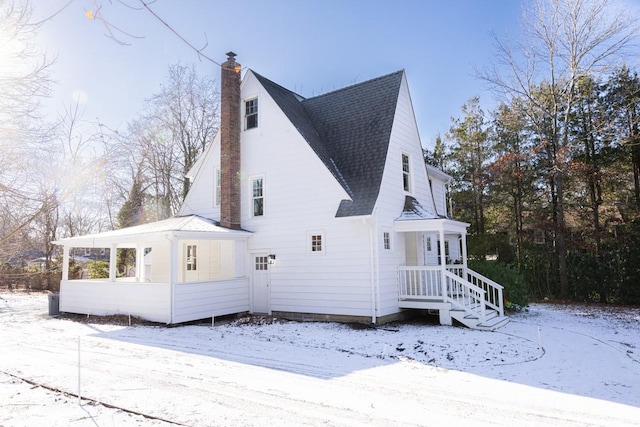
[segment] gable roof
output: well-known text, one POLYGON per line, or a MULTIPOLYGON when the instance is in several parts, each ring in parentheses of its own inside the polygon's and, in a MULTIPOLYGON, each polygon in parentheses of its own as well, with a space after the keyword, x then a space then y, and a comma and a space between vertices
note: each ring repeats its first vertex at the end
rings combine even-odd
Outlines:
POLYGON ((328 169, 351 197, 351 200, 342 200, 335 217, 367 215, 372 213, 380 189, 398 97, 404 71, 399 71, 318 96, 306 99, 253 72, 256 77, 328 169))

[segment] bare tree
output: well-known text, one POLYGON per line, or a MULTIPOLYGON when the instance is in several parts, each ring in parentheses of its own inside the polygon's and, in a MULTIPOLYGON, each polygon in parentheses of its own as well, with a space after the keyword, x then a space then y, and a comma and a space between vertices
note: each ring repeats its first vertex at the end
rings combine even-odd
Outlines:
POLYGON ((46 149, 50 138, 44 131, 39 113, 39 100, 49 94, 49 81, 48 71, 51 63, 36 47, 36 30, 31 24, 31 8, 29 2, 18 3, 13 1, 0 0, 0 204, 3 217, 0 243, 12 241, 27 228, 29 224, 36 216, 49 209, 49 199, 39 197, 37 189, 30 182, 30 177, 33 171, 32 154, 37 151, 46 149))
POLYGON ((500 93, 508 97, 521 97, 527 100, 529 105, 526 111, 532 123, 538 126, 542 144, 547 146, 552 167, 550 179, 554 195, 555 242, 561 299, 568 298, 568 284, 566 260, 566 232, 564 187, 572 144, 570 129, 571 112, 576 104, 578 81, 588 76, 594 76, 610 69, 615 60, 619 59, 637 34, 637 19, 627 11, 617 7, 613 0, 539 0, 525 8, 521 27, 522 39, 513 46, 509 41, 495 37, 497 54, 494 69, 479 72, 479 77, 487 81, 500 93))
POLYGON ((145 194, 145 220, 156 220, 165 218, 175 213, 181 204, 188 189, 188 183, 185 179, 185 175, 212 140, 219 126, 219 95, 215 81, 198 75, 193 65, 189 67, 178 64, 169 67, 167 83, 162 85, 159 92, 148 99, 146 110, 137 120, 131 121, 126 132, 116 136, 117 143, 108 148, 112 158, 112 171, 119 175, 121 200, 123 204, 127 199, 134 184, 140 188, 136 189, 145 194))

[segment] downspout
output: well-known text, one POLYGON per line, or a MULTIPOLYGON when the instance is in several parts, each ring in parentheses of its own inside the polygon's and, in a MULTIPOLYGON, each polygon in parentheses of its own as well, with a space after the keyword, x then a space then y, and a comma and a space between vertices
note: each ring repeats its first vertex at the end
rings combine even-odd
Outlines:
POLYGON ((363 223, 369 226, 370 254, 370 271, 371 293, 371 323, 376 325, 377 321, 378 294, 377 289, 377 258, 376 229, 373 223, 369 222, 364 217, 363 223))

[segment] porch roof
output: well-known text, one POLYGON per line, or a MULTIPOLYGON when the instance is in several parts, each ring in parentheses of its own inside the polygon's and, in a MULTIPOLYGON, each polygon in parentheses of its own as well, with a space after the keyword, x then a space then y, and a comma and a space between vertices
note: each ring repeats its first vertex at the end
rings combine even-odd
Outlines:
POLYGON ((155 222, 99 233, 61 239, 52 243, 68 247, 82 247, 86 248, 101 247, 108 247, 115 244, 121 247, 126 247, 133 244, 167 238, 226 240, 240 240, 249 238, 253 233, 243 230, 235 230, 222 227, 214 220, 194 215, 178 216, 155 222))
POLYGON ((400 218, 394 221, 394 231, 399 232, 437 232, 442 231, 446 234, 455 234, 466 235, 467 227, 471 224, 445 218, 400 219, 400 218))

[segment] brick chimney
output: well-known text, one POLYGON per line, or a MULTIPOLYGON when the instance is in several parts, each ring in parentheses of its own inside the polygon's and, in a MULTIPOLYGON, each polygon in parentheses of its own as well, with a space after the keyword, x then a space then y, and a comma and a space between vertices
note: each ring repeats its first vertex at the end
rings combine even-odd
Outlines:
POLYGON ((241 95, 240 97, 241 67, 235 60, 235 53, 229 51, 227 60, 222 64, 221 71, 221 123, 220 127, 221 141, 221 203, 220 226, 235 229, 241 229, 241 193, 240 170, 241 158, 240 135, 241 95))

